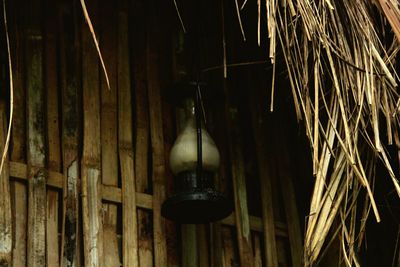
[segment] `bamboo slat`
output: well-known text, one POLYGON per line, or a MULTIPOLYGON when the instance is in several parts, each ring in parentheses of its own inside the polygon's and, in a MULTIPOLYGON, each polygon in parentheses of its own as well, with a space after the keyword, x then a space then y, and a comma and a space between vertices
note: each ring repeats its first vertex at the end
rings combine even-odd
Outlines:
MULTIPOLYGON (((228 195, 229 179, 229 163, 228 141, 226 137, 226 130, 225 125, 221 123, 215 125, 215 140, 217 145, 220 152, 220 167, 218 172, 215 177, 215 185, 217 189, 224 193, 228 195)), ((224 240, 222 239, 231 238, 233 235, 226 235, 222 238, 222 232, 223 224, 235 226, 235 214, 231 214, 230 216, 226 218, 219 222, 212 224, 212 229, 211 250, 214 267, 222 266, 223 254, 223 245, 233 241, 224 240)), ((218 113, 212 114, 215 121, 221 120, 224 121, 225 119, 225 114, 222 112, 216 112, 218 113)))
MULTIPOLYGON (((24 52, 24 46, 21 23, 17 20, 20 9, 19 1, 12 1, 9 3, 11 8, 10 25, 10 42, 15 45, 11 46, 12 63, 13 67, 14 101, 12 132, 10 143, 11 160, 21 162, 25 162, 26 126, 25 92, 24 81, 24 58, 21 56, 24 52)), ((12 250, 12 262, 11 266, 16 267, 26 267, 26 253, 27 201, 27 193, 26 184, 19 181, 11 181, 11 186, 13 229, 13 238, 14 242, 12 250)))
POLYGON ((263 232, 265 262, 267 266, 278 266, 278 258, 276 242, 276 236, 274 223, 273 196, 272 198, 273 193, 271 181, 272 174, 269 168, 273 166, 268 157, 267 152, 270 156, 272 148, 268 148, 266 141, 267 133, 265 129, 265 119, 261 111, 260 104, 258 101, 259 98, 253 92, 249 97, 249 106, 252 106, 251 113, 251 119, 253 131, 253 137, 257 144, 256 154, 257 158, 258 171, 260 179, 261 190, 261 205, 263 221, 263 232))
POLYGON ((241 266, 253 266, 254 264, 250 230, 250 224, 247 203, 247 197, 244 165, 244 161, 241 149, 241 139, 238 126, 239 122, 237 116, 237 109, 233 106, 228 106, 234 104, 230 103, 227 103, 225 108, 227 119, 228 117, 227 128, 229 132, 229 149, 231 157, 231 169, 232 175, 234 196, 237 238, 239 248, 240 262, 241 266))
MULTIPOLYGON (((122 196, 121 189, 117 187, 111 186, 101 185, 102 197, 105 202, 106 201, 116 203, 122 203, 122 196)), ((16 162, 10 162, 10 176, 22 180, 27 180, 27 165, 22 163, 16 162)), ((151 210, 152 208, 152 195, 136 192, 136 203, 139 208, 151 210)), ((48 171, 48 176, 47 185, 53 187, 61 189, 63 188, 63 174, 56 172, 48 171)), ((78 182, 78 193, 81 193, 79 180, 78 182)))
POLYGON ((198 253, 197 244, 196 225, 190 225, 184 224, 186 225, 181 225, 181 229, 182 259, 182 267, 185 267, 198 266, 198 253))
POLYGON ((207 225, 201 224, 203 225, 197 225, 197 237, 198 257, 198 266, 201 267, 209 267, 210 265, 210 255, 208 238, 206 237, 210 236, 207 233, 207 225))
MULTIPOLYGON (((263 219, 258 217, 253 216, 249 216, 250 225, 250 229, 257 232, 262 233, 264 230, 264 226, 263 219)), ((287 228, 285 224, 283 222, 275 221, 275 232, 276 236, 283 237, 287 237, 287 228)), ((220 222, 224 225, 235 226, 236 215, 234 213, 227 217, 220 222)))
MULTIPOLYGON (((91 35, 86 25, 82 25, 83 29, 82 36, 82 63, 83 109, 83 157, 81 171, 83 220, 84 252, 85 266, 104 266, 103 249, 103 231, 102 214, 101 189, 101 173, 100 166, 101 162, 100 125, 100 102, 99 79, 99 67, 98 56, 92 42, 91 35)), ((94 0, 89 8, 95 15, 96 4, 94 0)), ((96 21, 94 17, 91 20, 96 21)))
POLYGON ((59 193, 53 189, 48 189, 47 194, 47 204, 46 235, 46 240, 47 244, 55 244, 53 245, 46 245, 46 250, 47 254, 46 258, 47 266, 59 266, 59 248, 58 221, 59 193))
MULTIPOLYGON (((180 239, 179 237, 180 227, 174 222, 166 219, 166 235, 167 243, 168 267, 181 267, 181 260, 180 239)), ((173 117, 173 113, 171 108, 163 104, 163 113, 164 121, 163 128, 164 138, 164 142, 166 165, 169 166, 168 161, 170 153, 171 148, 173 145, 175 136, 172 124, 166 122, 166 121, 171 122, 173 117)), ((165 178, 166 182, 167 193, 171 192, 172 186, 173 175, 169 168, 166 168, 165 178)))
POLYGON ((239 262, 235 253, 235 249, 234 238, 232 235, 232 232, 230 228, 226 227, 221 227, 223 246, 223 248, 222 253, 223 251, 222 260, 222 266, 225 267, 231 267, 238 266, 239 262))
MULTIPOLYGON (((121 189, 113 186, 108 186, 102 185, 102 194, 103 200, 116 203, 122 203, 122 194, 121 189)), ((153 206, 153 196, 148 194, 136 192, 136 203, 138 208, 146 209, 148 210, 152 210, 153 206)))
MULTIPOLYGON (((101 36, 100 43, 102 53, 104 61, 107 67, 110 88, 108 88, 105 75, 101 75, 100 83, 101 91, 101 129, 100 133, 101 139, 101 165, 102 183, 105 185, 118 186, 118 135, 117 131, 118 127, 117 118, 117 77, 116 73, 117 69, 117 39, 116 6, 117 2, 111 1, 104 1, 99 4, 101 17, 108 16, 107 20, 99 20, 101 36)), ((105 242, 103 247, 104 261, 104 265, 112 267, 120 266, 117 235, 117 206, 109 203, 103 203, 103 233, 105 242)), ((127 162, 121 163, 121 165, 127 162)))
MULTIPOLYGON (((102 185, 101 189, 103 200, 116 203, 122 203, 122 196, 121 189, 112 186, 108 186, 102 185)), ((10 162, 10 176, 23 180, 27 180, 27 165, 22 163, 10 162)), ((138 208, 150 210, 152 209, 153 205, 152 195, 136 192, 136 203, 138 208)), ((46 185, 62 189, 63 185, 63 175, 60 173, 50 171, 46 185)), ((263 221, 261 218, 253 216, 249 216, 250 224, 250 230, 262 233, 263 231, 263 221)), ((282 222, 275 221, 275 232, 277 236, 283 237, 287 237, 287 229, 286 225, 282 222)), ((221 223, 222 225, 231 226, 235 226, 235 218, 236 216, 234 212, 228 217, 222 220, 221 223)))
POLYGON ((41 6, 39 1, 32 1, 27 7, 30 11, 26 40, 26 57, 27 111, 27 134, 28 146, 27 151, 28 173, 28 227, 27 250, 27 265, 34 267, 44 266, 46 263, 46 202, 47 198, 46 189, 46 174, 45 165, 46 161, 45 152, 45 143, 44 98, 45 100, 43 77, 43 45, 41 24, 39 18, 41 18, 41 6))
POLYGON ((293 175, 290 171, 288 155, 285 148, 279 150, 279 158, 278 163, 280 175, 280 185, 282 194, 284 201, 284 207, 286 216, 287 228, 288 235, 291 254, 292 266, 299 266, 303 265, 303 253, 302 236, 299 219, 299 216, 296 203, 296 195, 295 193, 292 179, 293 175))
MULTIPOLYGON (((33 266, 43 266, 45 263, 46 250, 45 243, 46 211, 46 173, 44 167, 45 162, 43 125, 42 121, 43 112, 41 111, 43 102, 43 94, 42 90, 36 82, 30 81, 28 88, 28 138, 28 174, 29 191, 28 228, 28 245, 27 249, 28 265, 33 266)), ((36 46, 36 58, 32 58, 31 67, 33 71, 37 71, 37 68, 41 68, 41 57, 36 46)), ((28 74, 28 80, 30 80, 29 76, 33 79, 38 76, 41 77, 41 73, 28 74)))
POLYGON ((132 116, 130 77, 128 29, 128 18, 126 12, 120 10, 118 16, 118 108, 118 130, 118 139, 120 166, 122 181, 122 231, 123 235, 122 242, 122 246, 123 266, 139 266, 138 252, 136 198, 135 172, 133 156, 132 116))
POLYGON ((262 267, 262 254, 260 241, 260 237, 258 235, 254 235, 254 266, 257 267, 262 267))
POLYGON ((165 198, 165 193, 166 189, 165 182, 165 170, 164 147, 164 141, 162 123, 162 111, 158 67, 157 26, 157 20, 156 11, 154 0, 150 0, 147 6, 148 33, 147 38, 147 57, 148 97, 149 109, 150 133, 152 152, 152 173, 153 195, 153 226, 154 248, 154 267, 163 267, 167 266, 167 257, 165 220, 161 215, 161 206, 165 198))
POLYGON ((80 254, 79 223, 80 216, 79 211, 79 191, 80 187, 79 183, 80 179, 79 164, 79 135, 81 116, 79 109, 80 91, 79 72, 80 68, 79 61, 80 63, 78 40, 76 29, 68 26, 68 24, 73 18, 73 12, 71 7, 60 12, 61 16, 60 21, 60 57, 61 79, 62 101, 62 147, 63 169, 63 179, 62 183, 63 193, 62 237, 61 240, 61 265, 71 267, 81 266, 79 254, 80 254))
MULTIPOLYGON (((146 50, 146 26, 145 28, 146 17, 144 1, 133 1, 133 14, 132 33, 138 38, 132 43, 133 71, 135 102, 135 122, 136 126, 135 149, 135 165, 136 191, 142 193, 149 191, 148 159, 149 153, 149 110, 146 79, 147 80, 146 68, 147 64, 146 59, 146 54, 142 52, 146 50)), ((153 267, 153 240, 151 228, 152 222, 149 212, 138 208, 137 214, 138 222, 138 239, 139 261, 139 266, 148 267, 153 267)))
MULTIPOLYGON (((13 223, 14 221, 13 230, 13 240, 15 240, 15 243, 13 247, 12 260, 12 267, 22 267, 26 266, 26 249, 27 245, 26 241, 27 233, 27 189, 25 184, 18 181, 12 181, 13 203, 13 223)), ((14 121, 15 123, 15 116, 14 121)))
MULTIPOLYGON (((8 156, 4 162, 3 168, 0 174, 0 230, 0 266, 11 266, 12 246, 12 237, 13 233, 12 228, 12 222, 11 199, 10 190, 9 173, 8 156)), ((6 106, 3 101, 0 105, 0 151, 4 151, 5 147, 7 132, 7 124, 8 120, 6 114, 6 106)))
MULTIPOLYGON (((232 163, 232 172, 234 192, 236 216, 236 223, 237 235, 239 247, 240 260, 242 266, 253 266, 252 251, 251 239, 250 232, 250 225, 248 212, 247 207, 247 197, 245 181, 243 159, 239 151, 235 151, 233 157, 235 157, 232 163)), ((235 146, 239 144, 235 141, 230 145, 235 146)))
MULTIPOLYGON (((176 125, 170 122, 175 121, 175 106, 166 104, 168 105, 162 105, 163 121, 164 151, 164 155, 167 168, 165 173, 166 187, 167 196, 173 193, 173 183, 174 177, 169 165, 169 160, 171 148, 172 148, 176 139, 176 125)), ((167 250, 168 257, 167 259, 169 267, 180 267, 182 258, 180 249, 181 241, 180 235, 181 227, 171 220, 166 220, 166 238, 168 243, 167 250)), ((171 69, 171 63, 169 59, 174 60, 175 54, 172 48, 167 43, 171 41, 165 36, 168 35, 170 36, 171 28, 168 28, 168 23, 161 28, 162 33, 160 43, 163 43, 162 48, 160 53, 164 55, 160 61, 160 69, 171 69)), ((164 93, 171 83, 171 72, 165 72, 161 77, 161 87, 164 88, 164 93)), ((167 2, 163 2, 160 7, 162 9, 166 8, 167 2)))
MULTIPOLYGON (((14 102, 13 119, 11 141, 10 152, 11 150, 11 160, 19 162, 25 162, 26 126, 25 90, 24 83, 24 59, 22 56, 24 53, 24 44, 22 36, 22 28, 18 20, 19 8, 19 1, 13 1, 9 3, 12 8, 12 16, 10 16, 12 28, 10 32, 11 43, 16 44, 11 46, 13 65, 14 102)), ((26 230, 27 224, 27 191, 26 184, 19 181, 11 181, 12 198, 13 208, 12 206, 13 226, 13 238, 14 242, 12 256, 12 267, 26 267, 26 246, 27 234, 26 230)))
POLYGON ((11 144, 10 148, 11 156, 11 160, 22 162, 25 162, 26 154, 25 155, 26 143, 26 107, 25 102, 26 98, 25 81, 25 64, 24 59, 25 39, 23 33, 23 29, 21 21, 18 19, 21 11, 20 6, 21 5, 20 0, 10 1, 10 6, 11 12, 9 20, 10 20, 10 33, 11 53, 13 77, 14 93, 12 134, 11 137, 11 144))
MULTIPOLYGON (((61 168, 61 154, 58 107, 58 93, 57 50, 57 16, 56 12, 46 12, 46 23, 45 29, 46 33, 45 42, 45 79, 47 98, 46 96, 47 130, 47 149, 48 147, 47 162, 48 170, 59 172, 61 168)), ((47 207, 46 230, 46 240, 47 244, 53 244, 46 246, 46 254, 47 252, 46 262, 47 266, 59 266, 59 262, 58 215, 58 203, 59 193, 53 189, 47 189, 47 207)), ((55 10, 55 6, 54 1, 48 0, 46 3, 50 10, 55 10)))
POLYGON ((221 256, 223 251, 222 242, 221 227, 221 223, 217 222, 210 225, 210 266, 213 267, 222 266, 222 258, 221 256))

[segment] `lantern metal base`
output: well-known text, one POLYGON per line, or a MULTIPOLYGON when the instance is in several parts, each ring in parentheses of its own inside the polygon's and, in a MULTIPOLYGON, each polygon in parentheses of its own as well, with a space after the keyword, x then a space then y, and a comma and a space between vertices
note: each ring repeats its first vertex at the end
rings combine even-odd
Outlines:
POLYGON ((163 203, 161 212, 162 216, 170 220, 186 224, 196 224, 214 222, 222 219, 228 216, 232 212, 232 208, 227 198, 221 193, 213 189, 198 189, 193 191, 181 192, 170 197, 163 203))

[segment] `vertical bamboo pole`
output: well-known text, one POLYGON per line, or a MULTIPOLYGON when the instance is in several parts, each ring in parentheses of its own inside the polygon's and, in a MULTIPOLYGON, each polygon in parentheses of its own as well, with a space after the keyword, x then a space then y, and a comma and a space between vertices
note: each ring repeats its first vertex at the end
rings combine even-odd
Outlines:
MULTIPOLYGON (((105 17, 107 14, 108 20, 99 20, 101 23, 101 38, 100 43, 104 60, 107 67, 108 75, 111 89, 109 89, 104 75, 101 75, 101 132, 101 162, 102 184, 112 186, 118 186, 118 167, 117 110, 117 75, 116 77, 117 63, 116 57, 117 51, 117 45, 116 2, 112 1, 103 1, 101 7, 101 14, 105 17)), ((103 203, 104 217, 103 225, 104 241, 105 239, 103 252, 104 256, 104 264, 111 267, 120 266, 117 235, 117 206, 114 204, 103 203)), ((125 162, 120 164, 126 164, 125 162)))
POLYGON ((268 148, 266 144, 267 133, 265 129, 265 118, 260 107, 258 100, 260 97, 253 92, 249 96, 249 104, 251 116, 251 120, 253 131, 253 137, 257 144, 256 152, 259 177, 260 177, 261 204, 263 223, 263 237, 265 250, 264 252, 266 265, 271 267, 278 266, 278 256, 276 242, 275 223, 274 216, 271 179, 272 174, 268 167, 273 165, 266 154, 268 150, 270 155, 272 148, 268 148))
POLYGON ((166 239, 165 219, 161 215, 161 205, 165 199, 165 170, 164 147, 164 141, 162 123, 162 112, 160 90, 158 67, 157 26, 157 19, 154 0, 150 0, 147 6, 148 31, 147 42, 147 67, 148 87, 150 130, 152 153, 152 168, 153 196, 153 224, 154 246, 154 263, 155 267, 163 267, 167 266, 166 239))
MULTIPOLYGON (((95 267, 104 266, 103 249, 103 234, 101 188, 101 180, 100 165, 101 161, 100 126, 100 110, 99 79, 99 67, 98 56, 96 52, 90 32, 86 25, 82 25, 83 29, 82 36, 82 63, 83 109, 83 156, 81 169, 82 177, 81 175, 82 182, 81 186, 82 194, 83 222, 84 250, 85 266, 95 267)), ((97 8, 96 1, 93 1, 88 7, 92 12, 92 20, 94 21, 97 8)))
MULTIPOLYGON (((16 45, 11 46, 13 66, 14 101, 13 119, 11 141, 11 160, 17 162, 24 163, 26 154, 26 112, 25 99, 26 95, 25 91, 24 82, 25 77, 24 72, 25 63, 24 62, 24 39, 22 35, 22 29, 19 19, 21 10, 20 7, 20 1, 11 1, 10 4, 13 8, 13 16, 11 16, 13 28, 10 32, 11 42, 16 45)), ((27 189, 25 184, 19 181, 11 181, 12 196, 13 230, 13 239, 14 241, 12 255, 12 267, 26 267, 27 235, 27 189)))
MULTIPOLYGON (((222 192, 228 193, 228 169, 230 165, 228 162, 229 155, 228 148, 228 143, 226 139, 226 130, 224 124, 215 124, 216 142, 220 152, 221 160, 220 168, 215 180, 216 188, 222 192)), ((228 244, 234 242, 231 240, 222 240, 228 238, 232 238, 232 235, 226 235, 222 236, 222 228, 224 228, 220 222, 216 222, 211 225, 211 233, 212 237, 210 241, 211 245, 211 249, 210 250, 213 267, 218 267, 222 265, 223 255, 223 245, 228 244)), ((224 113, 216 111, 213 115, 214 121, 224 121, 226 117, 224 113)), ((231 248, 224 248, 225 250, 229 250, 231 248)), ((227 254, 231 254, 234 252, 230 252, 227 254)))
POLYGON ((79 241, 79 193, 78 189, 80 176, 79 167, 79 128, 81 116, 79 106, 80 99, 79 64, 79 45, 76 28, 70 26, 70 22, 73 21, 73 13, 72 8, 63 10, 60 20, 60 40, 61 76, 62 102, 62 146, 63 168, 64 179, 63 190, 62 240, 61 241, 61 266, 70 267, 80 266, 79 252, 80 248, 79 241))
MULTIPOLYGON (((228 174, 227 176, 229 163, 228 162, 229 155, 228 148, 228 143, 226 139, 226 129, 224 129, 225 124, 215 124, 217 142, 221 156, 221 164, 216 180, 216 187, 222 192, 228 192, 228 174)), ((214 21, 214 25, 219 25, 214 33, 216 47, 209 50, 217 52, 212 57, 222 64, 226 63, 226 49, 224 11, 224 4, 223 0, 220 0, 215 12, 214 21)), ((224 246, 223 238, 232 238, 231 235, 222 236, 222 226, 220 222, 215 222, 212 227, 211 253, 213 253, 212 258, 213 267, 217 267, 222 265, 224 258, 222 257, 224 246)), ((224 65, 224 69, 214 74, 219 78, 214 78, 222 85, 226 82, 220 78, 225 76, 225 71, 226 69, 224 65)), ((216 121, 220 120, 224 121, 226 118, 224 112, 219 112, 222 110, 217 110, 214 114, 216 121)), ((226 240, 226 244, 232 241, 230 240, 226 240)), ((225 249, 229 251, 229 248, 225 249)))
POLYGON ((263 266, 262 261, 262 254, 261 249, 260 238, 256 233, 254 236, 254 252, 255 250, 254 257, 254 266, 257 267, 261 267, 263 266))
POLYGON ((196 228, 196 225, 190 224, 185 224, 181 225, 182 247, 182 267, 194 267, 198 266, 198 256, 196 228))
POLYGON ((122 244, 123 266, 129 267, 132 266, 139 266, 138 253, 136 199, 135 174, 133 157, 132 114, 132 102, 130 82, 130 70, 128 32, 128 20, 126 12, 120 8, 118 18, 118 108, 118 125, 119 129, 118 134, 119 157, 120 161, 122 182, 122 217, 123 231, 122 244))
MULTIPOLYGON (((132 43, 133 49, 133 74, 135 90, 135 118, 136 128, 135 151, 135 167, 136 191, 144 193, 149 191, 148 171, 149 141, 149 111, 147 89, 146 80, 147 82, 147 55, 142 51, 146 51, 146 13, 144 1, 133 1, 133 34, 137 39, 132 43)), ((138 239, 139 261, 139 266, 148 267, 153 267, 153 240, 151 228, 152 223, 150 213, 139 208, 137 212, 138 226, 138 239)))
POLYGON ((232 234, 230 228, 226 227, 221 227, 222 238, 223 242, 223 247, 222 254, 223 252, 222 259, 222 266, 225 267, 233 267, 238 265, 238 262, 236 258, 234 244, 232 234))
MULTIPOLYGON (((46 103, 47 107, 47 145, 48 149, 47 164, 49 170, 59 172, 61 168, 61 155, 59 126, 58 93, 57 60, 57 28, 56 24, 57 20, 54 1, 46 0, 46 6, 53 12, 46 12, 46 20, 45 57, 45 82, 47 95, 47 99, 46 103)), ((46 231, 46 254, 47 252, 46 262, 47 266, 59 266, 59 250, 58 227, 58 191, 49 188, 47 191, 47 208, 46 231)))
MULTIPOLYGON (((133 11, 133 30, 132 32, 136 39, 132 44, 133 70, 135 101, 135 120, 136 128, 135 151, 135 166, 136 192, 146 193, 149 189, 148 175, 149 135, 149 113, 148 100, 146 80, 147 80, 146 67, 146 53, 142 52, 146 50, 146 14, 144 5, 144 1, 134 1, 132 9, 133 11)), ((151 227, 151 217, 148 211, 138 209, 137 213, 138 223, 138 239, 139 261, 139 266, 148 267, 153 267, 153 241, 151 227)))
POLYGON ((210 265, 211 267, 215 267, 222 266, 222 253, 223 255, 222 246, 222 245, 221 224, 219 223, 212 223, 210 227, 210 265))
MULTIPOLYGON (((181 266, 181 253, 180 244, 181 244, 178 233, 179 231, 179 227, 176 223, 172 221, 166 220, 166 229, 167 251, 168 256, 167 261, 168 267, 177 267, 181 266)), ((174 115, 173 108, 169 105, 163 105, 162 114, 163 112, 163 124, 164 146, 164 155, 166 162, 166 166, 169 166, 169 160, 170 152, 176 138, 175 133, 175 126, 172 122, 174 121, 174 115)), ((173 175, 169 167, 166 167, 165 173, 166 187, 166 192, 172 192, 172 185, 173 175)))
POLYGON ((198 249, 198 266, 201 267, 209 267, 210 265, 209 248, 208 244, 209 245, 207 237, 208 236, 207 231, 207 225, 203 224, 199 225, 197 225, 197 239, 198 245, 197 243, 198 249))
POLYGON ((229 149, 231 157, 231 168, 233 183, 235 210, 237 237, 239 252, 241 266, 253 266, 254 264, 251 240, 249 217, 247 203, 247 197, 245 177, 244 162, 243 155, 241 149, 242 147, 240 129, 240 122, 238 116, 238 111, 226 90, 224 91, 228 97, 225 106, 226 116, 228 117, 227 122, 227 128, 229 133, 228 137, 229 141, 229 149))
MULTIPOLYGON (((11 266, 12 246, 12 223, 11 200, 10 193, 9 172, 8 157, 6 157, 4 163, 3 168, 0 174, 0 216, 0 266, 11 266)), ((5 143, 7 135, 7 124, 8 120, 5 112, 6 106, 4 102, 0 102, 0 150, 2 153, 5 149, 5 143)))
POLYGON ((42 8, 41 1, 33 1, 26 7, 30 10, 29 25, 27 30, 26 51, 26 66, 27 76, 26 78, 27 90, 28 147, 27 151, 29 196, 28 199, 28 223, 27 262, 29 266, 34 267, 44 266, 46 262, 46 192, 45 147, 44 93, 43 74, 43 45, 41 25, 41 14, 42 8))

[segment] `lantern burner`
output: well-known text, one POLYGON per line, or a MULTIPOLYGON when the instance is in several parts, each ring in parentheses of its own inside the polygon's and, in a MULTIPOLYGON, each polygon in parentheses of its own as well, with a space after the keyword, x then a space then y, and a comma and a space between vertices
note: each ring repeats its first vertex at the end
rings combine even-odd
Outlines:
POLYGON ((189 224, 198 223, 206 223, 216 221, 225 218, 232 212, 232 208, 227 198, 221 193, 214 189, 214 183, 213 179, 214 173, 210 172, 203 172, 200 178, 198 176, 197 171, 186 171, 176 176, 174 185, 176 189, 176 193, 168 198, 162 205, 162 216, 171 220, 189 224))

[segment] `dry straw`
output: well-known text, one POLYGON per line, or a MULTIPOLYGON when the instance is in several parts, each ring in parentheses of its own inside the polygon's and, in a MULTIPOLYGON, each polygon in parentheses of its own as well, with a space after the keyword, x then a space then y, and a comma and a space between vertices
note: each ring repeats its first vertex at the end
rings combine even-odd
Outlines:
MULTIPOLYGON (((304 259, 306 265, 315 265, 334 238, 341 240, 341 250, 344 261, 348 266, 359 266, 355 253, 361 246, 365 229, 366 218, 372 208, 376 220, 380 222, 380 217, 373 193, 374 169, 375 158, 382 160, 395 189, 400 197, 399 182, 391 166, 385 145, 393 142, 400 149, 398 111, 400 102, 397 87, 398 76, 394 67, 394 62, 398 52, 398 41, 395 36, 400 37, 400 14, 397 1, 383 0, 376 2, 362 0, 330 1, 326 0, 314 1, 309 0, 299 1, 289 0, 283 1, 267 0, 265 9, 268 25, 268 35, 270 39, 269 55, 273 64, 277 60, 275 56, 277 48, 276 34, 280 43, 283 59, 286 64, 298 119, 304 121, 307 135, 312 148, 315 182, 307 224, 304 243, 305 248, 304 259), (384 26, 386 18, 393 29, 384 26), (377 9, 382 11, 383 16, 377 16, 377 9), (387 140, 382 136, 382 132, 387 132, 387 140), (361 217, 356 209, 362 209, 361 217)), ((387 177, 379 177, 378 182, 387 177)))

